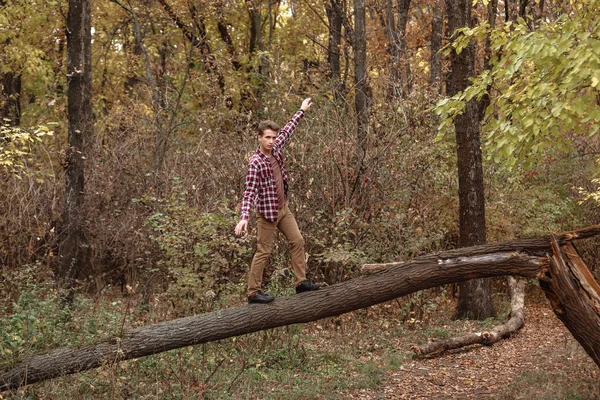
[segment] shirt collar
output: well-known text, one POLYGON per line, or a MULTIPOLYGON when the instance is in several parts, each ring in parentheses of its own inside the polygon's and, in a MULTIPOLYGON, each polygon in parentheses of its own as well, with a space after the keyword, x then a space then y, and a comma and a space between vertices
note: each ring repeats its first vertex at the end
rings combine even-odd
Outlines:
MULTIPOLYGON (((260 147, 258 147, 256 151, 256 155, 257 153, 263 160, 268 161, 270 160, 270 157, 262 152, 260 149, 260 147)), ((276 156, 272 153, 270 154, 274 157, 276 156)))

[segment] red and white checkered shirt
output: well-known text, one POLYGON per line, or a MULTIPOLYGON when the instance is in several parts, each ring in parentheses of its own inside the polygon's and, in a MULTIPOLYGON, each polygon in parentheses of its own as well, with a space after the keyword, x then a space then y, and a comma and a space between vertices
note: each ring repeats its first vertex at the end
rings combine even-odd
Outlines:
MULTIPOLYGON (((258 212, 267 220, 273 222, 277 221, 279 208, 277 190, 274 178, 271 162, 269 156, 261 152, 259 147, 252 156, 249 162, 246 180, 246 185, 243 197, 241 209, 241 218, 247 220, 249 217, 250 208, 255 204, 258 212)), ((304 111, 299 110, 294 115, 279 132, 271 151, 271 153, 280 166, 283 180, 287 185, 288 181, 288 177, 284 161, 282 156, 282 152, 290 140, 299 122, 304 116, 304 111)))

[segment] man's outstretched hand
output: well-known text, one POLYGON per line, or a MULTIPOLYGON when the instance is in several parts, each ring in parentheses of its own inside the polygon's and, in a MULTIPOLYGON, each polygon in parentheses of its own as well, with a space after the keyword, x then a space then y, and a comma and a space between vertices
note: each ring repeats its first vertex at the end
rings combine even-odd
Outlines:
POLYGON ((243 233, 247 234, 247 230, 248 220, 242 219, 238 222, 238 223, 235 228, 235 234, 238 235, 242 234, 243 233))
POLYGON ((309 96, 309 98, 304 99, 300 108, 302 109, 300 110, 306 111, 310 108, 312 107, 312 100, 309 96))

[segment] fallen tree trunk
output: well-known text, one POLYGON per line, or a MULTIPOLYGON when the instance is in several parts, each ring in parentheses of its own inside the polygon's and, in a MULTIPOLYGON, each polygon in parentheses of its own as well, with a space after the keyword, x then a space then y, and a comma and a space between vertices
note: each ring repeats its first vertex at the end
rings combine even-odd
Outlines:
MULTIPOLYGON (((551 251, 550 238, 519 240, 496 244, 490 244, 453 250, 436 254, 426 255, 376 273, 324 288, 318 291, 278 299, 267 305, 242 306, 151 325, 127 332, 120 336, 114 336, 97 343, 59 348, 43 354, 29 356, 19 363, 0 373, 0 391, 98 367, 102 365, 145 356, 186 346, 208 342, 282 326, 313 321, 367 307, 403 296, 417 291, 464 280, 508 275, 521 276, 527 278, 543 278, 549 266, 548 255, 551 251)), ((573 232, 565 233, 556 237, 559 244, 566 244, 569 240, 593 236, 600 233, 600 225, 573 232)))
POLYGON ((560 247, 559 240, 553 238, 552 245, 554 254, 551 260, 550 268, 545 279, 540 280, 540 285, 544 290, 556 315, 564 324, 600 369, 600 286, 594 279, 591 273, 570 242, 560 247))
POLYGON ((432 354, 476 344, 489 345, 495 343, 520 329, 524 324, 524 300, 525 280, 517 280, 512 277, 508 277, 509 281, 509 288, 511 303, 511 310, 508 321, 506 323, 499 325, 488 331, 474 333, 458 337, 443 339, 412 347, 416 357, 423 357, 432 354))

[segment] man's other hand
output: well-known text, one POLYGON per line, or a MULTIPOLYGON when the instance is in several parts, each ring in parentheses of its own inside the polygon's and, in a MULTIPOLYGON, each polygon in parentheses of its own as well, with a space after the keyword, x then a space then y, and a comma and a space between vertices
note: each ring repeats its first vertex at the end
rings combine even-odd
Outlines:
POLYGON ((304 99, 300 108, 302 109, 300 110, 306 111, 310 108, 312 107, 312 101, 310 97, 305 99, 304 99))
POLYGON ((248 221, 244 219, 241 219, 238 223, 235 228, 235 234, 238 235, 242 234, 243 233, 247 234, 247 229, 248 221))

